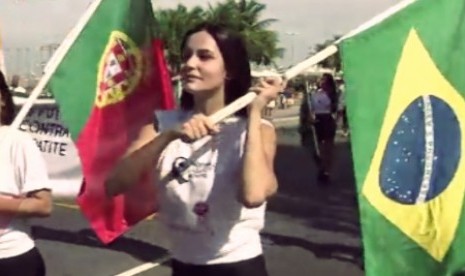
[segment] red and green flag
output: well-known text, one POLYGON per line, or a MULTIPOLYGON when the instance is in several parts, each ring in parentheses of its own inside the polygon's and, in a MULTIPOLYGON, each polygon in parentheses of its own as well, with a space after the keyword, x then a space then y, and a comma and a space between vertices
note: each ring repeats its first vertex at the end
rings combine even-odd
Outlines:
POLYGON ((77 201, 82 211, 103 243, 109 243, 138 222, 156 211, 155 188, 148 175, 125 194, 112 198, 106 198, 104 191, 104 182, 109 172, 134 139, 143 125, 152 122, 154 109, 167 109, 175 107, 169 74, 164 60, 162 43, 154 38, 154 17, 150 0, 101 0, 98 6, 49 81, 49 87, 59 105, 63 120, 68 126, 73 139, 76 143, 81 161, 84 179, 82 189, 77 201))
POLYGON ((354 163, 360 206, 366 275, 380 276, 420 275, 425 276, 454 275, 465 275, 465 219, 464 215, 465 171, 465 0, 417 0, 386 20, 367 30, 344 41, 341 46, 347 93, 347 101, 354 163))

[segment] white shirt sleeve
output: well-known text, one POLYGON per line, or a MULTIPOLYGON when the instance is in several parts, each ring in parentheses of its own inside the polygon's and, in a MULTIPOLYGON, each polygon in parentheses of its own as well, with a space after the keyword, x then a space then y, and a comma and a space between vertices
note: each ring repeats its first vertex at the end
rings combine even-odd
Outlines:
POLYGON ((45 189, 51 190, 46 164, 44 159, 34 140, 28 135, 25 132, 17 141, 17 145, 15 155, 15 159, 16 171, 20 180, 20 192, 24 195, 30 192, 45 189))

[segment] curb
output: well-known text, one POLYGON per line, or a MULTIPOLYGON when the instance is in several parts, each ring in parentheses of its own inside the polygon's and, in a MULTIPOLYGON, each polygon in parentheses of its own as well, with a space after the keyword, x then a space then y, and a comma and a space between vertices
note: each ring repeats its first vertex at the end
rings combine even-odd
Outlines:
POLYGON ((275 118, 271 120, 271 121, 276 128, 280 128, 297 127, 299 124, 299 116, 291 116, 293 117, 275 118))

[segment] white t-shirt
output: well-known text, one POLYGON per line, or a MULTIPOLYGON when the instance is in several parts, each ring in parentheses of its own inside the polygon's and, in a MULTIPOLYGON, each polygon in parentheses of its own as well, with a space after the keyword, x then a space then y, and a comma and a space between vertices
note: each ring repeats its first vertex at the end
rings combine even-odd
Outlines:
MULTIPOLYGON (((41 154, 35 142, 28 134, 3 125, 0 129, 0 196, 12 198, 25 196, 29 192, 45 189, 50 189, 49 184, 46 166, 41 154)), ((30 236, 30 228, 27 223, 26 219, 10 217, 0 214, 0 258, 7 258, 17 256, 27 252, 34 247, 34 242, 30 236)))
MULTIPOLYGON (((242 203, 238 201, 238 195, 241 179, 241 166, 246 136, 246 129, 247 123, 245 119, 231 118, 221 125, 221 133, 213 137, 206 137, 191 144, 185 143, 179 140, 174 141, 167 146, 159 161, 158 168, 160 210, 159 217, 167 229, 167 233, 171 240, 171 253, 176 260, 191 264, 207 264, 230 263, 250 259, 262 254, 262 250, 259 232, 263 228, 266 204, 254 209, 245 208, 242 203), (182 184, 174 179, 168 179, 174 163, 178 157, 188 158, 200 148, 204 148, 195 163, 187 171, 186 178, 191 180, 182 184)), ((186 120, 190 114, 180 111, 158 112, 159 128, 162 131, 186 120)))

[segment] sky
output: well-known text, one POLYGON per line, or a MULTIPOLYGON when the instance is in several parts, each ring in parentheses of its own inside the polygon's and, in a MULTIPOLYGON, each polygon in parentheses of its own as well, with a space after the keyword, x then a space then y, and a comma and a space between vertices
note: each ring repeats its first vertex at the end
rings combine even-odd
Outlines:
MULTIPOLYGON (((307 57, 312 46, 328 39, 337 34, 344 34, 391 6, 399 2, 399 0, 258 0, 258 2, 268 5, 261 19, 273 18, 279 20, 269 28, 278 32, 280 39, 280 47, 286 48, 286 53, 283 59, 277 62, 281 65, 289 65, 300 61, 307 57)), ((3 38, 7 67, 14 71, 33 66, 40 60, 38 49, 40 45, 51 43, 59 43, 74 25, 92 0, 0 0, 0 33, 3 38)), ((215 3, 219 1, 181 0, 153 0, 155 8, 173 8, 178 4, 182 4, 188 7, 199 5, 205 7, 210 3, 215 3)))

